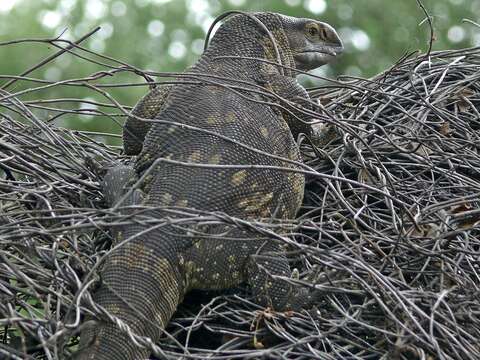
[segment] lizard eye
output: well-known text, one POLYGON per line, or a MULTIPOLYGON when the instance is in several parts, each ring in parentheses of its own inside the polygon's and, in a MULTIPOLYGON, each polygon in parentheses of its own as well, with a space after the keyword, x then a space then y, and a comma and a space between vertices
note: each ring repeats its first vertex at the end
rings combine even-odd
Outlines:
POLYGON ((311 37, 315 37, 318 36, 319 32, 318 26, 316 24, 312 23, 307 25, 306 30, 307 34, 311 37))

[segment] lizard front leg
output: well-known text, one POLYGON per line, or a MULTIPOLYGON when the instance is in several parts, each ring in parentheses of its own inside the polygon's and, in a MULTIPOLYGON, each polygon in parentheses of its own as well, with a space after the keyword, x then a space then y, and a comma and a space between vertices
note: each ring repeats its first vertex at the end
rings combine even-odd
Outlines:
POLYGON ((275 275, 290 278, 292 274, 283 246, 271 240, 267 240, 258 250, 256 254, 251 255, 247 263, 247 279, 257 302, 263 306, 268 306, 277 311, 290 310, 298 311, 303 308, 311 307, 315 298, 315 293, 302 288, 298 289, 286 281, 279 279, 274 279, 275 275))
MULTIPOLYGON (((279 112, 288 125, 295 140, 301 134, 307 135, 314 145, 318 147, 323 147, 330 141, 338 136, 336 131, 336 127, 331 124, 320 124, 318 123, 312 124, 313 119, 312 116, 287 104, 284 101, 279 104, 290 111, 281 109, 279 112)), ((277 74, 273 74, 269 76, 268 84, 272 91, 286 101, 294 103, 305 110, 310 111, 314 110, 315 106, 310 102, 310 98, 306 90, 298 83, 296 79, 277 74)))
POLYGON ((306 110, 312 110, 312 105, 309 101, 310 99, 306 90, 298 83, 296 79, 278 74, 269 74, 267 77, 267 89, 269 89, 281 98, 280 105, 287 110, 281 109, 279 111, 289 127, 294 139, 297 139, 299 134, 304 134, 308 136, 311 136, 313 132, 311 124, 312 119, 311 116, 295 108, 286 102, 292 103, 306 110))
POLYGON ((128 117, 123 128, 123 138, 125 155, 138 155, 141 151, 143 146, 143 142, 152 124, 151 122, 143 121, 137 118, 155 119, 165 106, 169 95, 173 85, 162 85, 153 89, 149 92, 140 100, 138 102, 132 111, 132 116, 128 117))

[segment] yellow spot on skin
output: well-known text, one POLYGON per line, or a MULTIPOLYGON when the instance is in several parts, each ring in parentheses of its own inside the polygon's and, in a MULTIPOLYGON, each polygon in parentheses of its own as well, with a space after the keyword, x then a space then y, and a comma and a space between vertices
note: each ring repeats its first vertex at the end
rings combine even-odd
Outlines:
MULTIPOLYGON (((278 73, 278 72, 275 67, 271 64, 261 62, 263 63, 260 64, 262 71, 262 73, 267 74, 273 74, 278 73)), ((265 87, 269 87, 270 84, 267 83, 265 87)))
POLYGON ((214 154, 214 155, 210 157, 209 162, 211 164, 220 164, 221 159, 221 155, 219 154, 214 154))
POLYGON ((226 122, 228 123, 232 123, 236 121, 236 117, 234 112, 229 112, 226 117, 226 122))
POLYGON ((186 207, 188 204, 188 200, 184 199, 180 200, 179 199, 176 203, 176 206, 181 207, 186 207))
POLYGON ((193 261, 187 261, 185 264, 185 270, 187 274, 191 274, 192 273, 194 268, 195 268, 195 265, 193 261))
POLYGON ((120 314, 121 312, 120 307, 118 305, 114 304, 109 304, 106 306, 106 310, 111 313, 114 314, 120 314))
POLYGON ((267 128, 265 127, 261 127, 260 130, 261 133, 264 138, 268 138, 269 136, 269 132, 267 128))
POLYGON ((271 193, 268 193, 264 196, 262 200, 261 199, 262 204, 265 204, 271 201, 273 197, 273 192, 269 192, 271 193))
POLYGON ((219 121, 218 117, 213 115, 211 115, 207 117, 207 123, 211 125, 217 124, 219 121))
POLYGON ((291 160, 301 160, 300 152, 299 151, 297 147, 298 146, 293 146, 289 152, 289 154, 288 155, 291 160))
POLYGON ((219 273, 215 273, 214 275, 213 273, 212 279, 215 280, 215 281, 220 279, 220 275, 219 273))
POLYGON ((243 183, 247 175, 247 171, 245 170, 240 170, 233 175, 231 181, 232 184, 237 186, 243 183))
POLYGON ((245 207, 249 206, 250 201, 247 199, 241 199, 243 200, 239 201, 238 206, 240 208, 247 208, 245 207))
POLYGON ((171 204, 173 198, 171 194, 169 193, 165 193, 160 196, 162 205, 167 205, 171 204))
POLYGON ((219 91, 220 89, 221 88, 213 85, 209 85, 205 87, 207 88, 209 92, 213 92, 214 93, 219 91))
MULTIPOLYGON (((296 173, 292 173, 288 175, 288 182, 289 182, 292 193, 295 194, 295 204, 296 205, 291 208, 295 209, 300 206, 301 203, 303 199, 304 194, 305 180, 304 176, 301 174, 296 173)), ((289 216, 294 216, 294 212, 293 214, 289 214, 289 216)))
POLYGON ((197 150, 193 152, 192 153, 188 158, 188 161, 191 162, 196 162, 200 161, 201 157, 201 152, 197 150))
POLYGON ((265 206, 267 206, 270 201, 271 201, 273 197, 273 193, 271 192, 266 194, 262 197, 254 196, 255 197, 246 198, 242 200, 238 203, 238 207, 243 209, 248 212, 253 212, 263 210, 265 206))
POLYGON ((234 262, 235 264, 236 259, 234 255, 230 255, 227 259, 229 263, 233 264, 234 262))

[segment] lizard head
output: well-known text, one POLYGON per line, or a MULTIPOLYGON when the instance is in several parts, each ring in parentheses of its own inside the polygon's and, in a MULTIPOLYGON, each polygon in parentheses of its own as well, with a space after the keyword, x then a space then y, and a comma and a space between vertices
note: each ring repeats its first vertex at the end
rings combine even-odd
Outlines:
MULTIPOLYGON (((251 13, 239 11, 228 11, 215 19, 207 34, 205 45, 205 51, 209 53, 209 57, 216 57, 220 54, 226 56, 243 56, 253 58, 262 58, 286 66, 281 71, 288 76, 297 76, 288 68, 294 68, 304 71, 312 70, 331 61, 343 51, 343 44, 333 27, 323 22, 305 18, 298 18, 270 12, 255 12, 251 13), (217 23, 231 15, 235 15, 222 24, 209 42, 212 30, 217 23)), ((243 61, 244 65, 248 63, 244 58, 243 61)))
POLYGON ((337 33, 332 26, 326 23, 310 19, 284 16, 284 26, 290 46, 291 51, 295 61, 296 68, 300 70, 307 71, 317 68, 333 60, 338 55, 343 52, 343 44, 337 33))

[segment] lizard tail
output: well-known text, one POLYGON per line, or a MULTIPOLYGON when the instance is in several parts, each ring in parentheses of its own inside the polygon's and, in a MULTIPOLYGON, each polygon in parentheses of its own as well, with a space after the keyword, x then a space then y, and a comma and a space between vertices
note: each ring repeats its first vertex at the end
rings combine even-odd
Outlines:
MULTIPOLYGON (((134 343, 138 340, 134 336, 149 337, 153 343, 158 341, 164 329, 183 297, 183 279, 179 270, 175 242, 164 239, 165 235, 158 231, 153 230, 147 225, 139 222, 111 229, 117 246, 107 258, 101 273, 101 283, 92 298, 108 315, 103 314, 100 320, 89 319, 81 332, 79 349, 73 358, 84 360, 88 359, 135 360, 148 358, 150 351, 134 343)), ((111 206, 124 194, 124 184, 129 182, 134 168, 122 165, 108 170, 102 185, 107 204, 111 206)), ((141 203, 141 197, 133 194, 125 200, 125 205, 135 205, 141 203)), ((123 210, 124 214, 130 210, 123 210)))
POLYGON ((102 283, 94 295, 95 303, 104 308, 108 313, 128 326, 128 330, 122 329, 109 319, 93 322, 81 333, 81 340, 80 347, 85 349, 85 354, 79 359, 90 359, 133 360, 148 358, 150 351, 134 344, 132 334, 150 338, 154 344, 158 341, 166 325, 183 297, 181 293, 181 280, 179 272, 167 259, 156 256, 154 252, 150 252, 145 244, 133 241, 114 253, 106 263, 101 277, 102 283))

